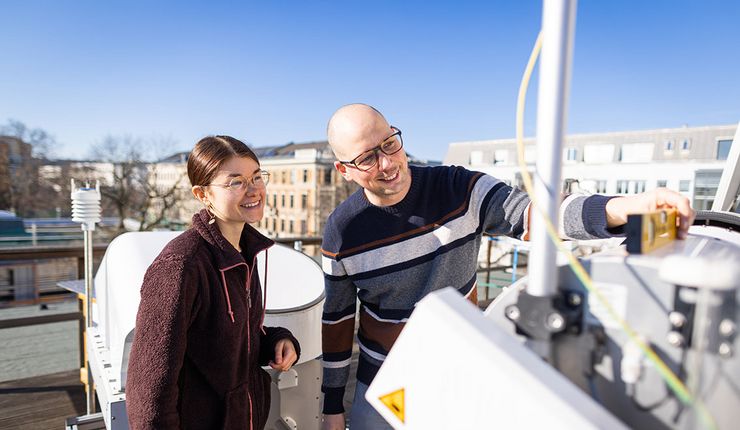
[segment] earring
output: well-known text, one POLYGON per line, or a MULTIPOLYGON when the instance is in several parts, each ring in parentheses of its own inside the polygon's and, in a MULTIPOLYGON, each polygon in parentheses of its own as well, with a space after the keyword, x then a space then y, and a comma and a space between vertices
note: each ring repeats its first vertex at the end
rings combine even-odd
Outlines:
POLYGON ((209 225, 211 225, 216 222, 216 218, 213 211, 213 207, 211 203, 207 203, 206 206, 206 210, 210 216, 210 218, 208 222, 209 225))

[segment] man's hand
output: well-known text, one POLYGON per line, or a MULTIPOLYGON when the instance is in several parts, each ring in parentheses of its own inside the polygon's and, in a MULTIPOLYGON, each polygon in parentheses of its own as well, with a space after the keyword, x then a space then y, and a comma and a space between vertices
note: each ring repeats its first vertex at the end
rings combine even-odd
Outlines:
POLYGON ((276 370, 285 371, 290 369, 297 359, 297 354, 294 346, 291 340, 287 339, 280 339, 275 346, 275 352, 274 359, 269 362, 270 367, 276 370))
POLYGON ((343 413, 338 414, 324 414, 322 421, 322 430, 345 430, 345 417, 343 413))
POLYGON ((640 213, 653 212, 661 209, 676 208, 678 213, 678 237, 682 239, 686 237, 689 228, 693 223, 695 216, 695 212, 691 207, 688 198, 674 191, 664 188, 657 188, 655 190, 632 196, 619 197, 609 200, 606 206, 606 214, 608 227, 616 227, 627 223, 627 215, 640 213))

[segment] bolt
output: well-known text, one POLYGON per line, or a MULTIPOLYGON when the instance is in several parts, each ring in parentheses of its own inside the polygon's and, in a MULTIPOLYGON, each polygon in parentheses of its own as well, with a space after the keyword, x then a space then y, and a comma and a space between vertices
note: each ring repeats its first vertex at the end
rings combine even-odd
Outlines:
POLYGON ((582 301, 582 299, 580 295, 575 293, 570 293, 568 296, 568 303, 572 306, 576 307, 581 305, 582 301))
POLYGON ((685 342, 684 336, 682 335, 678 332, 674 331, 670 331, 667 336, 667 341, 671 346, 679 348, 679 347, 683 347, 685 342))
POLYGON ((683 327, 686 322, 686 317, 682 313, 675 311, 673 311, 669 313, 668 317, 669 321, 673 327, 678 328, 679 328, 683 327))
POLYGON ((551 312, 547 317, 546 323, 549 330, 553 332, 558 332, 564 329, 565 325, 565 319, 560 313, 556 312, 551 312))
POLYGON ((517 321, 520 317, 521 313, 519 309, 516 305, 511 305, 507 307, 506 308, 505 313, 508 318, 513 321, 517 321))
POLYGON ((730 358, 732 355, 732 350, 729 343, 725 342, 722 342, 719 347, 718 351, 720 356, 724 358, 730 358))
POLYGON ((722 336, 729 337, 735 334, 736 330, 736 324, 732 320, 728 319, 723 319, 720 323, 719 328, 719 332, 722 336))

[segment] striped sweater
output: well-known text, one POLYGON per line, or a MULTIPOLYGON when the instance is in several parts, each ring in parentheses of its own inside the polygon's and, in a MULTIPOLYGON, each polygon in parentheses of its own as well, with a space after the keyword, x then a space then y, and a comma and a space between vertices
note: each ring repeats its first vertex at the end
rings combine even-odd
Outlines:
MULTIPOLYGON (((354 331, 357 299, 360 303, 358 339, 360 351, 356 380, 370 384, 419 300, 432 291, 451 286, 473 302, 477 302, 476 265, 483 232, 526 239, 528 235, 529 199, 526 194, 490 176, 453 166, 427 167, 410 166, 412 181, 408 194, 396 206, 380 207, 371 204, 361 189, 337 207, 327 221, 322 247, 322 264, 325 276, 325 301, 322 325, 324 414, 344 413, 342 400, 349 373, 354 331)), ((574 239, 589 239, 607 237, 605 207, 608 197, 572 195, 561 204, 561 234, 574 239)))

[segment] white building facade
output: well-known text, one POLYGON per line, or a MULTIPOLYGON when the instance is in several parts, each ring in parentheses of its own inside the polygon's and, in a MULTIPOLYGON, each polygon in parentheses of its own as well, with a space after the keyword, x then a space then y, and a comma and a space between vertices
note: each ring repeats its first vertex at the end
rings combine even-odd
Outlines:
MULTIPOLYGON (((697 210, 710 210, 722 171, 725 166, 737 125, 712 126, 568 135, 563 145, 563 181, 570 190, 577 188, 587 192, 614 195, 633 194, 659 187, 666 187, 686 195, 697 210)), ((450 143, 444 163, 448 165, 459 165, 489 174, 516 186, 521 186, 521 178, 517 161, 516 139, 492 140, 450 143)), ((525 142, 525 158, 530 174, 534 169, 536 154, 535 139, 529 137, 525 142)))

